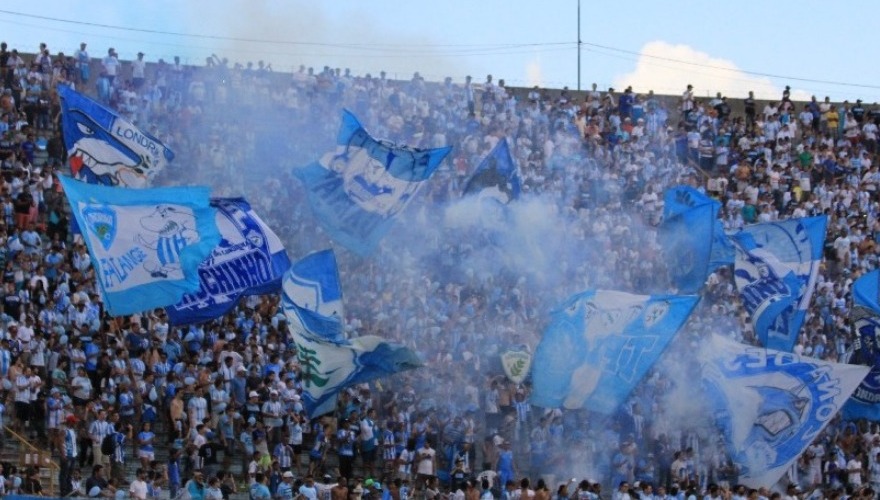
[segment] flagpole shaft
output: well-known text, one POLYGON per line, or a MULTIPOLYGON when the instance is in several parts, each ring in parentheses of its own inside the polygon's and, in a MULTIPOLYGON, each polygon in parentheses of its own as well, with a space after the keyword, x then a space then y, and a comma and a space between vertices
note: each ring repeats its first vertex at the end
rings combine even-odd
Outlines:
POLYGON ((580 91, 581 89, 581 2, 582 1, 578 0, 577 5, 577 90, 580 91))

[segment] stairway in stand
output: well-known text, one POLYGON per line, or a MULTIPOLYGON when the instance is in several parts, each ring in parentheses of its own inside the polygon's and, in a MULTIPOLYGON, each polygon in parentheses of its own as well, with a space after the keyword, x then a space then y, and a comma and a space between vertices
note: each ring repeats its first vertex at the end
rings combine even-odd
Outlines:
POLYGON ((0 441, 0 462, 9 466, 14 466, 19 470, 19 474, 22 478, 25 470, 35 465, 39 466, 40 480, 43 490, 43 496, 54 496, 58 494, 58 478, 59 466, 56 458, 51 456, 48 450, 37 447, 35 442, 8 428, 1 428, 2 437, 0 441))

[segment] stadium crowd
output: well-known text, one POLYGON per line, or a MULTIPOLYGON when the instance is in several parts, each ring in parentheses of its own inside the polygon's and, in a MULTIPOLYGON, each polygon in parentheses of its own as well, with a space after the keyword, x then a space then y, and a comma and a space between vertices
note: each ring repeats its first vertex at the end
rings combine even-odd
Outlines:
MULTIPOLYGON (((84 44, 69 57, 42 46, 30 60, 0 44, 0 153, 2 157, 0 247, 4 291, 0 321, 0 417, 5 428, 52 450, 60 467, 60 494, 99 497, 225 499, 245 488, 251 498, 362 499, 612 498, 616 500, 828 498, 871 497, 880 487, 880 426, 835 419, 786 476, 784 493, 738 486, 738 472, 697 410, 676 408, 675 394, 685 378, 654 369, 616 416, 605 417, 585 411, 546 410, 529 405, 529 384, 512 384, 501 368, 499 354, 510 346, 536 346, 548 312, 569 294, 591 287, 646 293, 671 290, 656 235, 666 188, 686 182, 721 200, 724 227, 825 213, 829 216, 825 261, 796 351, 811 357, 847 361, 853 347, 847 319, 850 287, 859 274, 877 267, 880 174, 875 160, 880 109, 862 103, 792 102, 788 92, 759 110, 751 96, 735 114, 725 98, 697 99, 690 85, 677 100, 632 91, 511 91, 502 80, 427 82, 417 74, 407 82, 331 69, 275 74, 267 63, 233 65, 214 55, 199 67, 161 61, 148 67, 142 54, 124 64, 112 48, 94 65, 84 44), (340 262, 349 334, 376 334, 409 345, 423 357, 426 366, 341 393, 334 414, 309 420, 301 404, 301 367, 287 335, 277 295, 248 297, 223 318, 201 325, 174 327, 161 309, 119 319, 104 315, 86 247, 70 230, 66 204, 56 176, 66 170, 55 85, 69 85, 100 100, 164 140, 178 156, 154 184, 210 183, 216 196, 243 194, 283 240, 292 260, 330 245, 309 212, 304 191, 289 172, 332 149, 340 108, 352 109, 374 136, 418 147, 455 146, 450 158, 403 216, 415 222, 393 232, 376 255, 364 259, 342 252, 340 262), (506 137, 523 177, 523 199, 545 204, 571 241, 553 255, 553 265, 531 274, 483 228, 451 227, 443 217, 482 158, 506 137)), ((713 331, 756 343, 727 267, 709 275, 700 305, 666 357, 683 358, 699 337, 713 331)), ((0 473, 0 494, 44 492, 37 471, 6 463, 0 473)))

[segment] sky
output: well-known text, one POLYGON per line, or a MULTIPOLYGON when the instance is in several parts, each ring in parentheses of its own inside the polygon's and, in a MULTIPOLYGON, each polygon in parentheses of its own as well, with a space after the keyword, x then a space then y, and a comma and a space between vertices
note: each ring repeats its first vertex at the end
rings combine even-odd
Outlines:
POLYGON ((632 87, 638 93, 680 94, 690 82, 698 96, 744 96, 751 89, 758 98, 777 99, 788 84, 795 99, 830 96, 833 101, 861 99, 869 103, 880 101, 880 67, 870 57, 874 33, 860 19, 875 19, 880 11, 880 2, 859 2, 856 10, 812 0, 742 0, 738 2, 648 1, 612 2, 580 1, 580 30, 578 26, 578 0, 546 0, 532 2, 487 0, 446 0, 439 2, 388 0, 157 0, 153 1, 47 0, 0 4, 0 38, 21 51, 34 52, 45 41, 53 55, 60 51, 72 54, 84 40, 92 57, 103 57, 112 46, 124 61, 143 51, 148 62, 180 56, 183 63, 200 64, 211 54, 244 64, 264 60, 276 71, 292 71, 303 65, 319 70, 325 66, 351 69, 356 76, 385 70, 390 78, 410 79, 416 71, 433 82, 448 77, 460 83, 467 74, 482 83, 488 73, 512 86, 578 89, 578 36, 580 32, 580 86, 586 90, 595 82, 600 89, 632 87))

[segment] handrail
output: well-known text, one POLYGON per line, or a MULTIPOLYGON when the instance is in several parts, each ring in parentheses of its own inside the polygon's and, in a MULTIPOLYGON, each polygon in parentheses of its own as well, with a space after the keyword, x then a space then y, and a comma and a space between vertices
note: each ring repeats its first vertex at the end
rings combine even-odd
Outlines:
MULTIPOLYGON (((51 453, 46 450, 41 449, 35 446, 31 443, 25 438, 12 430, 7 426, 3 426, 3 429, 8 433, 14 437, 21 443, 25 445, 30 451, 35 452, 42 454, 46 454, 48 461, 48 467, 60 470, 61 467, 51 459, 51 453)), ((32 464, 39 466, 44 466, 41 464, 32 464)))

